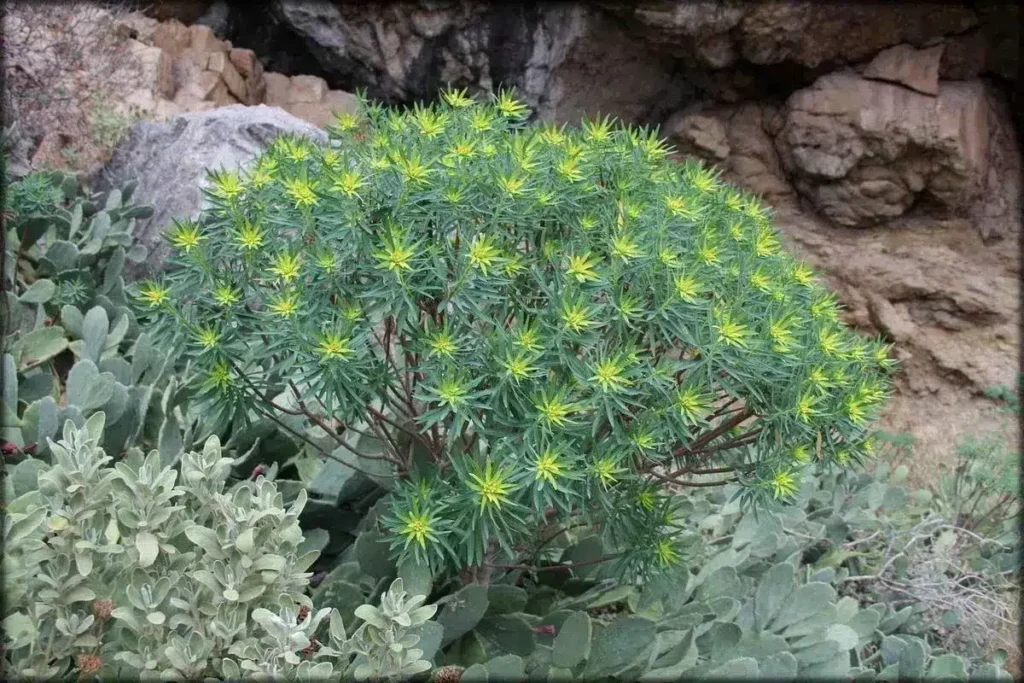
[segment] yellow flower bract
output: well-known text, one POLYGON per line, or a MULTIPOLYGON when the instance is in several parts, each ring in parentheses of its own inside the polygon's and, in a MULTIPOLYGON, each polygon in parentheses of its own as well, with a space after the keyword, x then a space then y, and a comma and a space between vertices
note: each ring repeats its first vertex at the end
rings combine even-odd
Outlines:
POLYGON ((771 487, 773 496, 777 499, 788 498, 794 495, 798 490, 798 480, 795 474, 789 471, 781 470, 775 473, 771 481, 771 487))
POLYGON ((493 267, 496 262, 500 259, 501 253, 500 249, 496 245, 494 239, 488 235, 477 235, 474 238, 468 250, 468 258, 472 267, 481 271, 484 275, 488 275, 488 269, 493 267))
POLYGON ((233 200, 243 193, 245 189, 237 172, 227 171, 219 171, 211 174, 212 188, 211 190, 214 195, 222 199, 233 200))
POLYGON ((258 225, 254 225, 246 219, 238 229, 235 236, 235 241, 243 251, 253 251, 263 246, 263 234, 258 225))
POLYGON ((168 234, 168 238, 172 245, 188 254, 192 249, 196 248, 205 237, 200 234, 199 227, 196 223, 192 222, 176 224, 175 229, 168 234))
POLYGON ((567 274, 580 282, 596 281, 600 278, 595 268, 600 264, 600 257, 593 255, 589 252, 577 255, 570 255, 568 258, 567 274))
POLYGON ((141 284, 139 288, 139 299, 149 306, 154 308, 165 304, 168 300, 170 291, 169 288, 150 281, 141 284))
POLYGON ((351 345, 351 338, 332 331, 328 331, 321 336, 318 344, 315 350, 322 360, 345 360, 351 357, 355 352, 351 345))
POLYGON ((293 254, 285 252, 276 256, 273 261, 270 271, 284 282, 289 283, 298 278, 301 267, 301 257, 297 254, 293 254))
POLYGON ((354 170, 350 170, 341 174, 333 183, 332 188, 340 192, 348 197, 353 197, 358 196, 358 191, 367 184, 359 172, 354 170))
POLYGON ((224 283, 220 283, 212 290, 212 296, 215 302, 221 306, 225 307, 233 305, 239 301, 239 293, 234 287, 229 284, 224 283))
POLYGON ((399 513, 398 517, 402 524, 400 528, 399 533, 404 536, 411 542, 415 543, 425 550, 427 539, 431 540, 434 534, 431 526, 431 522, 429 513, 425 511, 421 512, 414 511, 407 513, 399 513))
POLYGON ((298 308, 297 294, 293 293, 279 295, 268 307, 277 316, 285 318, 289 318, 293 316, 298 308))
POLYGON ((575 410, 574 405, 565 401, 560 393, 550 397, 545 393, 542 392, 534 406, 538 412, 538 420, 550 427, 562 427, 572 422, 569 417, 575 410))
POLYGON ((533 374, 535 369, 530 357, 526 352, 520 352, 514 356, 510 354, 506 354, 506 358, 501 363, 506 375, 515 381, 521 381, 528 378, 533 374))
POLYGON ((602 391, 607 392, 619 390, 628 386, 629 382, 625 376, 625 369, 620 360, 612 358, 607 358, 598 362, 594 368, 594 375, 589 379, 598 385, 602 391))
POLYGON ((482 514, 488 509, 497 509, 509 502, 509 495, 515 487, 507 479, 508 474, 505 470, 495 467, 491 461, 487 460, 483 471, 479 473, 469 473, 468 487, 477 494, 479 510, 482 514))
POLYGON ((219 334, 214 328, 207 326, 198 329, 195 334, 195 337, 200 346, 206 349, 210 349, 216 346, 220 338, 219 334))
POLYGON ((297 207, 303 207, 315 205, 318 201, 313 183, 303 179, 291 179, 283 181, 286 193, 293 200, 297 207))
POLYGON ((563 466, 560 461, 558 453, 550 449, 547 449, 539 455, 534 464, 535 481, 545 481, 551 485, 555 485, 557 480, 563 475, 563 466))

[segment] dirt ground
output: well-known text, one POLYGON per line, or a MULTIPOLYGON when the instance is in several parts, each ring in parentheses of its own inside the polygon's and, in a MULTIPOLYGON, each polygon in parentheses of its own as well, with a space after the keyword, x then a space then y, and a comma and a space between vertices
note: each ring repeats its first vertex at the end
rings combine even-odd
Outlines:
POLYGON ((931 397, 925 403, 928 413, 928 420, 921 420, 922 398, 917 396, 912 399, 897 393, 887 405, 877 427, 891 433, 910 433, 915 439, 913 457, 906 463, 910 471, 907 482, 910 486, 925 487, 937 484, 940 464, 953 464, 957 441, 969 435, 979 436, 993 432, 1003 435, 1019 451, 1019 431, 1016 419, 1002 411, 999 405, 989 401, 969 400, 965 397, 950 393, 931 397))

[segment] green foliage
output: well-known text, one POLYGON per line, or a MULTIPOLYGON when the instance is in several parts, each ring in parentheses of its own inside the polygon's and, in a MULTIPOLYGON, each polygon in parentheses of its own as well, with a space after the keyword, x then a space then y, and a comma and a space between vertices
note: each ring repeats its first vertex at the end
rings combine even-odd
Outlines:
POLYGON ((152 208, 131 203, 134 183, 100 194, 86 194, 74 175, 58 172, 32 174, 8 187, 4 278, 7 295, 7 335, 19 328, 26 332, 43 325, 43 318, 58 319, 62 305, 73 305, 85 310, 100 304, 113 320, 121 313, 128 315, 130 332, 133 337, 138 326, 124 296, 123 270, 126 260, 138 262, 146 257, 146 249, 140 245, 133 245, 134 220, 152 216, 152 208))
MULTIPOLYGON (((1021 454, 1010 447, 1004 434, 994 431, 980 436, 969 435, 959 440, 954 451, 956 457, 952 467, 941 466, 939 485, 932 489, 935 494, 935 507, 958 525, 990 537, 1001 536, 1010 543, 1017 530, 1017 520, 1021 510, 1019 492, 1021 454)), ((1021 385, 1020 377, 1015 391, 1004 385, 991 388, 985 392, 991 398, 1003 401, 1003 411, 1019 419, 1021 412, 1020 395, 1021 385)), ((1004 431, 1012 427, 1004 426, 1004 431)))
POLYGON ((9 217, 5 246, 5 346, 3 382, 3 439, 24 454, 46 457, 48 438, 56 437, 59 425, 70 419, 79 427, 94 412, 104 411, 110 424, 104 435, 104 448, 115 454, 134 444, 157 445, 167 459, 191 443, 193 423, 183 412, 187 375, 172 379, 175 370, 168 355, 153 347, 149 335, 142 332, 125 296, 123 269, 127 259, 143 259, 146 249, 132 245, 133 220, 151 215, 152 209, 131 204, 132 185, 88 197, 73 176, 57 173, 31 175, 9 187, 9 217))
MULTIPOLYGON (((761 507, 792 497, 808 460, 844 467, 866 457, 869 421, 885 398, 892 364, 882 343, 862 340, 839 324, 835 301, 808 267, 785 254, 765 208, 698 165, 672 163, 655 132, 592 119, 573 129, 524 126, 526 108, 504 92, 488 104, 448 91, 440 104, 401 111, 361 102, 359 114, 340 116, 327 147, 300 138, 280 137, 244 172, 211 171, 208 208, 197 220, 177 223, 167 233, 176 253, 167 276, 136 288, 140 306, 151 313, 163 346, 192 354, 200 378, 196 390, 218 430, 256 419, 274 420, 309 456, 337 462, 391 488, 390 509, 379 518, 398 557, 439 569, 529 560, 535 528, 570 519, 599 526, 602 541, 625 575, 671 566, 679 559, 662 486, 739 482, 742 502, 761 507)), ((343 470, 325 464, 326 491, 344 488, 343 470)))
POLYGON ((179 469, 163 464, 157 450, 146 456, 136 449, 115 465, 99 445, 106 416, 101 412, 90 417, 81 429, 66 421, 61 441, 49 444, 54 464, 22 462, 5 482, 5 643, 5 669, 18 678, 88 676, 189 680, 213 676, 223 678, 317 679, 348 671, 357 678, 402 678, 429 669, 439 631, 424 629, 437 607, 424 605, 426 595, 408 599, 400 578, 380 597, 380 608, 364 604, 353 611, 360 625, 349 637, 339 609, 314 609, 306 591, 317 550, 306 550, 298 519, 307 498, 302 493, 287 509, 273 483, 261 477, 225 488, 232 462, 223 456, 217 437, 210 437, 202 451, 182 454, 179 469), (318 626, 330 615, 326 644, 317 643, 318 626))
MULTIPOLYGON (((570 530, 561 548, 550 551, 549 571, 513 571, 493 576, 490 590, 470 584, 437 617, 445 627, 458 615, 458 625, 443 642, 443 670, 462 669, 463 680, 494 680, 491 669, 519 665, 528 679, 654 681, 765 677, 774 679, 849 680, 905 680, 930 676, 977 680, 1009 680, 1003 652, 984 664, 982 652, 951 651, 939 632, 922 618, 933 608, 926 600, 896 602, 884 593, 892 587, 863 581, 864 574, 887 560, 886 550, 903 531, 912 530, 928 509, 915 505, 916 495, 895 484, 884 469, 874 475, 830 472, 808 473, 793 505, 775 513, 745 514, 729 490, 688 494, 675 519, 684 534, 685 565, 643 582, 623 582, 604 564, 586 579, 566 561, 592 532, 570 530)), ((1015 549, 1006 546, 1002 552, 1012 558, 1015 549)))

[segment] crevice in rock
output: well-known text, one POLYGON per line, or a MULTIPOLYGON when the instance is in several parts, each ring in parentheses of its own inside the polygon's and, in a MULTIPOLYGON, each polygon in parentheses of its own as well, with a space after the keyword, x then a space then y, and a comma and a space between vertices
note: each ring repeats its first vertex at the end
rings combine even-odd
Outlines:
POLYGON ((226 24, 227 30, 223 38, 230 40, 233 44, 253 50, 266 71, 278 72, 288 76, 303 75, 315 75, 323 78, 331 89, 339 89, 351 92, 364 85, 351 78, 345 78, 324 69, 320 61, 307 45, 305 38, 278 17, 273 3, 268 3, 259 11, 253 11, 252 5, 242 0, 228 0, 230 10, 226 24))
POLYGON ((531 56, 530 39, 541 20, 540 10, 536 2, 526 2, 521 4, 505 3, 498 3, 492 10, 490 17, 490 50, 492 58, 490 66, 491 77, 495 88, 511 85, 519 80, 519 75, 525 73, 527 64, 531 56))

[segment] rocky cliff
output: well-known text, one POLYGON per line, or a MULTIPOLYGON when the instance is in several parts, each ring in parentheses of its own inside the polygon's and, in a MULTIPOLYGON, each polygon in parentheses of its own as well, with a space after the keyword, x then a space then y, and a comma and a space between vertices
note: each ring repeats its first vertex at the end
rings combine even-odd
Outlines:
POLYGON ((482 0, 354 3, 301 0, 274 0, 258 13, 241 3, 182 0, 157 7, 162 23, 148 23, 139 39, 160 49, 173 63, 165 113, 238 103, 278 105, 316 125, 324 123, 331 108, 351 106, 349 92, 362 87, 372 97, 396 104, 431 98, 443 84, 484 92, 502 85, 513 85, 541 119, 573 122, 583 114, 608 113, 629 122, 660 125, 680 154, 699 158, 721 170, 726 179, 759 193, 772 207, 791 246, 817 265, 845 304, 847 321, 867 333, 879 332, 894 341, 903 368, 886 427, 916 434, 925 453, 948 453, 954 436, 994 424, 994 409, 978 398, 985 386, 1013 383, 1018 371, 1021 208, 1021 150, 1012 110, 1018 70, 1019 11, 1015 4, 924 4, 696 1, 487 3, 482 0))

